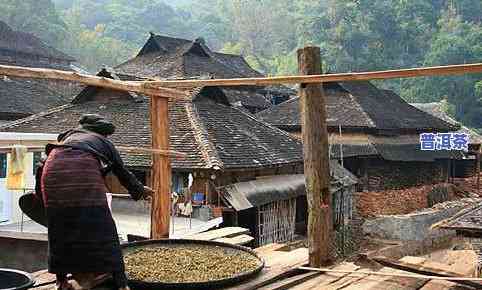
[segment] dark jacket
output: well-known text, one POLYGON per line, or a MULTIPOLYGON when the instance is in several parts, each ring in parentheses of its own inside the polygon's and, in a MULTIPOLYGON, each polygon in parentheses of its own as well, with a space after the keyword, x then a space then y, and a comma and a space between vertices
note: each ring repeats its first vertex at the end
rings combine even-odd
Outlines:
POLYGON ((62 144, 49 144, 45 147, 47 156, 51 150, 55 148, 64 147, 77 149, 92 153, 95 156, 103 163, 103 175, 105 175, 111 171, 118 178, 120 182, 128 191, 134 200, 137 200, 141 198, 144 192, 144 186, 124 165, 119 153, 113 144, 105 137, 96 133, 79 129, 74 129, 59 135, 57 140, 62 144))

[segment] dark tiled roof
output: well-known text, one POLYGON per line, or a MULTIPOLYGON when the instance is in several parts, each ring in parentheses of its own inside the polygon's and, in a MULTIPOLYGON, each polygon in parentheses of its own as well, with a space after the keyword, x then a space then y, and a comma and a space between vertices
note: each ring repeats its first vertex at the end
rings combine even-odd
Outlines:
POLYGON ((49 87, 47 82, 31 79, 27 79, 23 78, 19 79, 0 76, 0 114, 8 114, 29 115, 37 113, 68 103, 71 100, 67 97, 62 95, 57 91, 49 87))
POLYGON ((473 130, 467 127, 462 125, 457 121, 450 116, 443 110, 443 106, 442 102, 433 102, 431 103, 411 103, 411 105, 423 111, 443 120, 446 122, 451 124, 455 126, 461 126, 459 132, 460 133, 464 133, 470 135, 470 143, 478 144, 482 143, 482 136, 473 130))
POLYGON ((428 151, 424 151, 420 150, 419 135, 414 134, 410 135, 388 136, 381 136, 369 135, 365 142, 356 142, 359 144, 354 144, 349 141, 342 145, 340 150, 340 141, 334 142, 330 148, 332 158, 340 158, 340 151, 343 149, 343 157, 368 156, 373 156, 377 155, 386 160, 393 161, 404 161, 408 162, 412 161, 431 162, 437 159, 448 159, 452 158, 457 159, 461 159, 463 156, 462 152, 458 151, 448 151, 444 150, 428 151))
POLYGON ((4 22, 0 21, 0 50, 4 50, 8 51, 21 53, 56 59, 68 61, 72 62, 75 61, 73 58, 58 50, 48 45, 38 38, 32 34, 24 32, 19 31, 15 31, 4 22))
MULTIPOLYGON (((172 167, 179 170, 196 168, 203 169, 213 168, 218 169, 255 168, 267 167, 291 163, 299 163, 303 160, 301 143, 286 133, 254 118, 249 115, 222 102, 223 92, 216 88, 206 88, 192 91, 193 101, 178 101, 169 103, 171 149, 189 154, 187 158, 179 159, 172 159, 172 167)), ((110 137, 116 145, 150 147, 151 141, 149 115, 149 99, 145 97, 131 94, 129 98, 121 98, 122 93, 118 93, 115 102, 107 100, 101 101, 97 100, 87 101, 90 95, 108 95, 107 91, 98 91, 87 88, 78 97, 74 103, 9 124, 5 127, 0 127, 0 131, 29 132, 58 133, 77 126, 77 120, 83 113, 98 113, 113 121, 117 128, 117 132, 110 137)), ((129 166, 150 166, 150 157, 144 154, 130 154, 123 156, 129 166)), ((125 74, 121 79, 130 79, 125 74)))
MULTIPOLYGON (((410 105, 393 92, 389 92, 378 89, 370 83, 365 81, 356 81, 352 82, 345 82, 332 84, 328 84, 325 88, 327 115, 327 122, 328 126, 335 127, 350 128, 367 129, 383 131, 417 130, 444 131, 452 131, 457 129, 457 127, 422 111, 410 105)), ((275 126, 299 128, 300 124, 300 120, 298 98, 296 98, 257 114, 257 117, 275 126)))
MULTIPOLYGON (((150 78, 183 79, 192 78, 232 78, 261 77, 262 74, 250 67, 243 57, 239 55, 228 54, 211 51, 200 38, 193 41, 182 39, 152 34, 137 56, 115 67, 114 69, 116 73, 135 75, 150 78)), ((239 103, 253 113, 251 108, 255 108, 256 111, 267 108, 271 105, 266 96, 268 93, 272 95, 285 95, 290 91, 283 87, 272 87, 268 90, 264 87, 238 87, 235 89, 226 89, 229 100, 233 105, 239 103), (246 98, 248 94, 250 98, 246 98)))
POLYGON ((249 66, 242 56, 212 52, 199 38, 193 41, 153 34, 146 43, 137 56, 115 67, 115 72, 146 77, 175 78, 189 78, 203 76, 210 76, 218 78, 230 78, 263 76, 249 66))
POLYGON ((229 103, 236 107, 253 108, 260 110, 266 109, 271 107, 271 103, 265 95, 259 92, 259 90, 252 89, 232 88, 222 88, 223 93, 225 94, 228 99, 229 103))

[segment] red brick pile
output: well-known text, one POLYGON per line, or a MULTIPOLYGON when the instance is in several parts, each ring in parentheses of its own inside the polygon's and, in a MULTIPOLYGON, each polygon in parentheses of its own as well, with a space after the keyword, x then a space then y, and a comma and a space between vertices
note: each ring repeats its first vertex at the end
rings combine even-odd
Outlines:
POLYGON ((441 183, 440 184, 428 185, 396 190, 389 190, 373 192, 358 192, 357 195, 357 204, 356 204, 358 212, 362 217, 367 218, 373 217, 379 215, 386 215, 405 214, 428 207, 428 193, 438 186, 449 186, 449 200, 455 199, 461 197, 459 192, 454 185, 441 183))

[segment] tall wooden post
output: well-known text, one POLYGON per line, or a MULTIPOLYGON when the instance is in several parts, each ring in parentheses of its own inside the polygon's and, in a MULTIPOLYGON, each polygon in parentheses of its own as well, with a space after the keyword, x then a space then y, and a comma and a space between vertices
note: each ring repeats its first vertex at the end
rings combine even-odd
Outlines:
MULTIPOLYGON (((326 114, 325 101, 322 86, 321 84, 301 84, 299 89, 300 103, 300 109, 302 121, 302 131, 304 158, 304 171, 306 182, 306 186, 308 206, 308 231, 309 253, 309 262, 312 267, 320 267, 329 263, 333 259, 332 250, 332 234, 333 224, 331 214, 331 195, 329 190, 330 182, 330 177, 328 147, 328 138, 326 122, 326 114)), ((321 64, 320 49, 317 47, 307 47, 298 50, 298 64, 300 75, 310 75, 321 74, 321 64)))
MULTIPOLYGON (((157 239, 169 237, 171 191, 171 170, 169 157, 158 154, 152 154, 151 185, 155 192, 152 199, 151 210, 151 239, 157 239)), ((166 98, 152 96, 150 100, 150 113, 152 136, 152 148, 169 150, 169 127, 168 104, 168 99, 166 98)))
POLYGON ((480 179, 481 171, 480 173, 481 162, 481 158, 482 146, 479 146, 476 156, 476 174, 477 190, 480 190, 480 179))

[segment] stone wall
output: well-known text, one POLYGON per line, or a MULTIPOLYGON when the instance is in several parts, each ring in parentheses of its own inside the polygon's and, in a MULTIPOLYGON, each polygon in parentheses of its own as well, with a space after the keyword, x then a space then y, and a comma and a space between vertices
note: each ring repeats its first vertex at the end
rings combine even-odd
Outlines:
POLYGON ((30 237, 26 237, 26 234, 18 233, 19 237, 16 237, 12 235, 5 235, 0 232, 0 268, 10 268, 22 270, 28 272, 32 272, 48 268, 47 267, 48 255, 48 247, 46 238, 38 238, 33 235, 30 237))
POLYGON ((365 220, 362 227, 364 234, 372 237, 392 240, 409 241, 417 241, 436 240, 441 238, 445 238, 449 236, 455 236, 455 231, 436 229, 432 230, 431 226, 436 223, 452 216, 465 207, 481 200, 479 199, 466 198, 456 201, 451 201, 439 204, 429 209, 408 214, 402 215, 385 215, 379 216, 373 219, 365 220))

